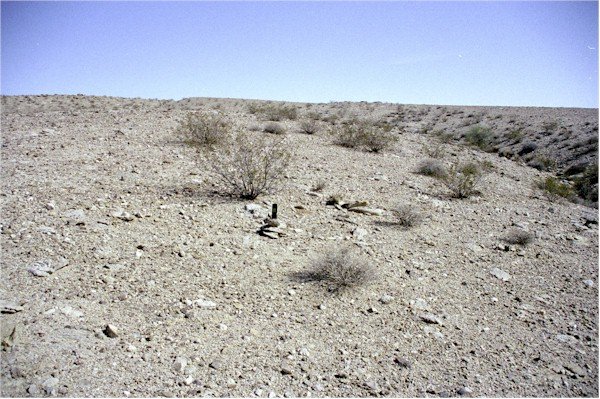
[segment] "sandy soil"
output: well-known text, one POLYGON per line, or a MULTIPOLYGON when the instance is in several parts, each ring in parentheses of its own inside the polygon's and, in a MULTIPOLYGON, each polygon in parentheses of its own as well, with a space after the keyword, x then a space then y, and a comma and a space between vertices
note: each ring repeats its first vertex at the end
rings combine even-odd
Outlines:
POLYGON ((455 141, 444 145, 445 161, 487 161, 493 166, 480 186, 481 194, 464 200, 453 199, 440 181, 414 173, 440 129, 458 137, 476 119, 504 133, 521 126, 527 139, 555 155, 560 170, 597 159, 598 110, 489 107, 453 107, 360 103, 296 104, 300 117, 309 112, 345 117, 354 114, 388 120, 399 140, 390 151, 374 154, 335 146, 327 134, 306 135, 298 132, 298 121, 281 121, 295 158, 279 192, 245 202, 221 196, 206 156, 185 145, 173 130, 188 110, 213 110, 227 116, 242 130, 266 123, 247 111, 248 100, 202 99, 171 101, 75 96, 2 97, 1 239, 0 320, 2 324, 1 395, 8 396, 243 396, 247 397, 486 396, 598 396, 598 213, 594 208, 563 201, 550 201, 532 182, 551 174, 526 165, 533 159, 515 156, 521 143, 500 143, 506 157, 469 148, 455 141), (351 244, 376 268, 377 279, 370 285, 335 296, 321 284, 295 278, 325 252, 351 244), (338 193, 348 200, 364 200, 385 212, 382 216, 364 215, 324 205, 328 195, 338 193), (273 202, 279 205, 279 218, 287 224, 285 236, 275 240, 256 234, 273 202), (399 203, 409 203, 425 217, 421 225, 405 230, 393 225, 392 209, 399 203), (528 230, 536 238, 526 247, 507 245, 502 239, 514 229, 528 230), (327 184, 321 194, 310 191, 319 180, 327 184), (253 214, 245 209, 251 202, 263 207, 253 214))

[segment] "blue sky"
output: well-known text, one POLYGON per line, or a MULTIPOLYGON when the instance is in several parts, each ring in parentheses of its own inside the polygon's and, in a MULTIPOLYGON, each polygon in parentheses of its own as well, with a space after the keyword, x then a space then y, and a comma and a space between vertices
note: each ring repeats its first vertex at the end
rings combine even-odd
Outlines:
POLYGON ((1 94, 82 94, 148 98, 223 97, 318 102, 345 100, 428 104, 598 107, 598 2, 224 2, 3 2, 1 6, 1 94))

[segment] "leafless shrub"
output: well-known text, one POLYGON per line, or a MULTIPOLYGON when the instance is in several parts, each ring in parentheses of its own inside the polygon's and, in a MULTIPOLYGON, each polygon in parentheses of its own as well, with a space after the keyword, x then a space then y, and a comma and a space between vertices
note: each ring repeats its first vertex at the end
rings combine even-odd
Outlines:
POLYGON ((281 135, 285 133, 285 129, 282 125, 272 122, 274 123, 267 123, 263 129, 264 132, 274 134, 281 135))
POLYGON ((512 245, 518 245, 525 246, 533 241, 534 235, 531 233, 524 230, 516 229, 510 232, 504 239, 504 241, 512 245))
POLYGON ((335 292, 368 284, 375 278, 375 270, 368 260, 362 258, 350 247, 343 247, 343 248, 326 252, 323 257, 314 262, 311 273, 314 281, 322 281, 328 283, 330 291, 335 292))
POLYGON ((416 226, 422 222, 422 218, 420 213, 414 209, 414 206, 407 204, 401 204, 392 209, 392 212, 396 218, 399 225, 405 227, 411 227, 416 226))
POLYGON ((212 157, 211 162, 213 171, 226 192, 230 195, 252 200, 261 194, 273 192, 283 178, 291 158, 291 154, 285 147, 283 139, 269 140, 263 136, 252 138, 247 134, 242 133, 230 141, 224 151, 212 157))
POLYGON ((417 173, 422 175, 429 176, 437 178, 443 178, 446 174, 446 170, 442 162, 438 160, 434 159, 426 159, 419 164, 417 168, 417 173))
POLYGON ((319 131, 319 127, 318 123, 314 120, 307 119, 309 120, 305 120, 300 123, 300 130, 304 133, 313 135, 319 131))
POLYGON ((180 135, 184 137, 186 144, 196 147, 211 147, 222 143, 227 140, 231 133, 231 126, 227 121, 217 114, 209 113, 199 113, 190 112, 186 116, 180 123, 176 130, 180 135))

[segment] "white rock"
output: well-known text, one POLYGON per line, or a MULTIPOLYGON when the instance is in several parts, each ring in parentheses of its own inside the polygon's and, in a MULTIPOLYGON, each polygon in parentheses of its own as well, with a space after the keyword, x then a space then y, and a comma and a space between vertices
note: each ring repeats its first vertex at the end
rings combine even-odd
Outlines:
POLYGON ((363 228, 357 227, 352 231, 353 236, 357 239, 357 240, 362 241, 368 234, 367 230, 363 228))
POLYGON ((62 308, 61 306, 60 311, 64 314, 71 317, 78 318, 83 316, 83 314, 82 312, 72 308, 72 307, 68 305, 63 307, 62 308))
POLYGON ((42 260, 44 261, 38 261, 29 266, 28 271, 35 276, 40 277, 46 277, 53 273, 54 273, 55 269, 51 267, 51 261, 47 260, 42 260))
POLYGON ((179 373, 183 373, 188 362, 186 358, 182 357, 181 357, 176 358, 176 359, 173 367, 175 371, 179 373))
POLYGON ((394 297, 390 295, 385 294, 380 297, 379 302, 381 302, 383 304, 387 304, 391 303, 394 299, 394 297))
POLYGON ((493 268, 490 272, 493 276, 503 281, 507 281, 509 280, 511 276, 506 272, 498 268, 493 268))

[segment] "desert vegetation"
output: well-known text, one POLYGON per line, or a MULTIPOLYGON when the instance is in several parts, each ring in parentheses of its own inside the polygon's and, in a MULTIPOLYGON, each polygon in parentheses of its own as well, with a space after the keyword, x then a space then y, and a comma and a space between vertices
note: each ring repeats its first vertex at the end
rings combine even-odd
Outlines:
POLYGON ((263 137, 252 137, 247 134, 240 133, 233 139, 229 143, 218 155, 214 155, 211 159, 212 168, 218 179, 225 193, 245 199, 253 199, 262 194, 274 192, 281 183, 291 158, 291 153, 286 147, 284 139, 270 140, 263 137))
POLYGON ((367 120, 362 120, 352 119, 340 127, 335 127, 332 131, 335 143, 343 147, 363 149, 370 152, 381 152, 391 147, 396 141, 395 137, 374 124, 374 122, 367 120))
POLYGON ((5 396, 300 397, 445 396, 597 396, 598 251, 597 178, 597 111, 581 109, 551 109, 332 102, 313 105, 221 99, 148 100, 77 96, 20 96, 2 98, 2 219, 0 225, 3 279, 0 294, 2 355, 0 389, 5 396), (489 127, 496 137, 487 151, 463 135, 477 125, 489 127), (375 155, 362 136, 393 136, 392 143, 375 155), (332 143, 345 128, 357 142, 352 152, 332 143), (541 123, 556 120, 561 125, 547 133, 541 123), (264 131, 272 123, 284 128, 285 134, 264 131), (322 129, 311 133, 303 127, 307 119, 322 129), (553 192, 568 192, 566 201, 553 192))

